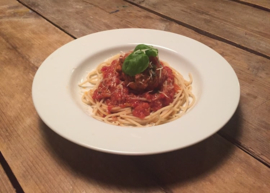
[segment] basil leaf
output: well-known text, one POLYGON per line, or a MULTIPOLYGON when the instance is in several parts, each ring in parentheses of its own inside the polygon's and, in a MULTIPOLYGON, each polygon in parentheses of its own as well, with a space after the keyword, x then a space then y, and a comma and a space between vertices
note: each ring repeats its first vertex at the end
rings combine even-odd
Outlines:
POLYGON ((135 75, 140 73, 144 71, 148 66, 149 62, 149 58, 148 57, 143 51, 139 50, 137 51, 135 53, 135 51, 130 54, 125 60, 122 67, 122 71, 126 74, 131 76, 135 76, 135 75))
POLYGON ((154 48, 153 46, 149 46, 144 44, 140 44, 136 46, 134 50, 134 52, 138 50, 144 51, 146 55, 150 57, 150 56, 154 56, 154 57, 158 56, 158 49, 154 48))
POLYGON ((155 57, 158 56, 158 50, 156 49, 152 49, 150 50, 146 50, 146 52, 145 52, 147 56, 150 56, 148 57, 153 56, 155 57))

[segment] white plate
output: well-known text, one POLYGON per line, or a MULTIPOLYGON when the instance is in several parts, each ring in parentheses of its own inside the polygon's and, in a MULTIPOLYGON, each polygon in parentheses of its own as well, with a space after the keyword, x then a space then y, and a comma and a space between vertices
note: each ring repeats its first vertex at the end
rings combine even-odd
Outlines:
POLYGON ((210 136, 219 130, 231 117, 235 111, 239 102, 240 94, 240 89, 238 79, 234 71, 228 62, 215 51, 201 43, 187 37, 172 33, 162 31, 145 29, 118 29, 91 34, 75 40, 63 46, 50 55, 43 63, 36 73, 33 83, 32 94, 35 107, 42 120, 53 130, 63 137, 73 142, 86 147, 100 151, 118 154, 138 155, 151 154, 171 151, 189 146, 198 142, 210 136), (122 51, 132 50, 138 43, 150 44, 158 48, 160 59, 166 61, 188 79, 188 73, 192 73, 194 80, 193 90, 197 99, 195 106, 189 112, 179 119, 169 123, 158 126, 143 128, 125 127, 113 126, 96 120, 90 116, 86 106, 81 100, 80 88, 77 86, 81 79, 85 77, 88 72, 105 59, 122 51))

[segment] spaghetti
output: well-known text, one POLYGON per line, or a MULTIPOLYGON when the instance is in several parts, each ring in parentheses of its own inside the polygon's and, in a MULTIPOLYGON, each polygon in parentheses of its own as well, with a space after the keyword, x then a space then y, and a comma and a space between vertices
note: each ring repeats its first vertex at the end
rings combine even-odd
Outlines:
POLYGON ((82 99, 83 102, 92 107, 92 116, 96 119, 110 124, 122 126, 136 126, 140 127, 145 126, 151 126, 163 124, 179 118, 191 108, 195 101, 195 97, 192 92, 192 76, 189 74, 190 80, 186 81, 181 74, 172 68, 165 62, 159 60, 158 57, 149 57, 150 60, 149 65, 145 71, 134 76, 130 76, 123 73, 121 69, 125 60, 132 52, 127 53, 118 54, 98 65, 97 68, 90 72, 84 81, 79 84, 80 87, 87 89, 83 94, 82 99))

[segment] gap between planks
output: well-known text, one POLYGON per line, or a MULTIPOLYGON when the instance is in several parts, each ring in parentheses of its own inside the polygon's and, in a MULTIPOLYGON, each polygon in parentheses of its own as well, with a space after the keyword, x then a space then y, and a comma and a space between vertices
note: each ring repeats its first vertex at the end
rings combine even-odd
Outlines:
POLYGON ((242 4, 252 7, 265 11, 270 12, 270 9, 269 8, 254 4, 253 3, 245 2, 241 0, 229 0, 232 1, 242 4))
POLYGON ((16 1, 21 4, 30 10, 35 13, 42 18, 51 24, 65 33, 74 39, 78 39, 77 38, 65 30, 59 26, 58 26, 42 15, 38 12, 33 9, 19 0, 16 1))
POLYGON ((0 163, 2 166, 5 172, 11 183, 13 187, 16 191, 18 193, 24 193, 24 192, 16 177, 12 171, 10 167, 4 157, 0 151, 0 163))
MULTIPOLYGON (((213 39, 223 42, 241 49, 249 52, 256 55, 263 57, 267 59, 270 59, 270 56, 264 54, 257 51, 241 45, 234 42, 218 36, 205 31, 198 28, 172 18, 165 15, 157 12, 153 10, 140 5, 129 1, 130 0, 122 0, 124 1, 142 9, 149 12, 159 16, 170 21, 174 22, 178 24, 194 31, 198 33, 213 39)), ((237 1, 238 3, 238 0, 231 0, 233 1, 237 1)))
POLYGON ((241 150, 249 155, 267 167, 270 168, 270 164, 269 166, 268 162, 261 158, 257 157, 257 155, 253 152, 249 150, 243 146, 235 140, 230 137, 219 132, 217 134, 229 142, 237 147, 241 150))

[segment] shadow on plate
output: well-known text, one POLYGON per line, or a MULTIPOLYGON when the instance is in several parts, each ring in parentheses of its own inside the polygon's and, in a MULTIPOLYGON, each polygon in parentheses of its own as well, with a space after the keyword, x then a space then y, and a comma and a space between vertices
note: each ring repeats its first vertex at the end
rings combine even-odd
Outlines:
MULTIPOLYGON (((50 152, 55 158, 57 163, 67 165, 69 170, 78 174, 79 177, 92 183, 95 181, 99 184, 103 184, 107 187, 111 187, 119 188, 123 190, 144 190, 159 189, 166 190, 166 187, 177 184, 182 184, 186 182, 195 180, 197 178, 210 175, 229 158, 231 153, 235 150, 235 146, 230 143, 218 134, 216 134, 205 140, 192 146, 172 152, 160 154, 143 156, 130 156, 116 155, 99 152, 79 146, 61 137, 50 129, 40 120, 40 125, 41 131, 45 137, 44 141, 50 152)), ((239 106, 231 120, 222 128, 222 133, 227 130, 232 131, 235 139, 240 133, 240 124, 241 110, 239 106)))

